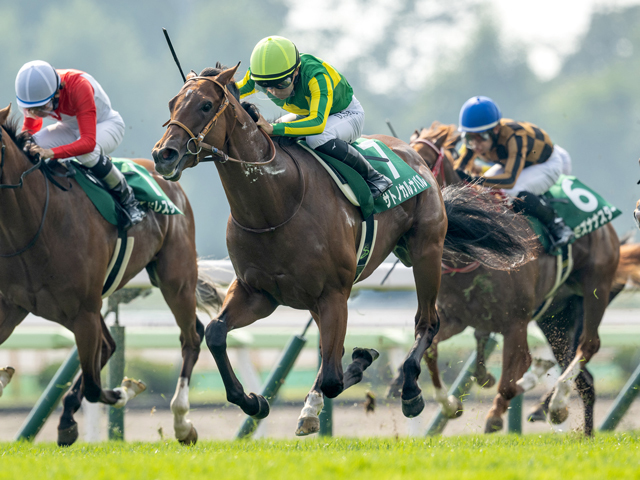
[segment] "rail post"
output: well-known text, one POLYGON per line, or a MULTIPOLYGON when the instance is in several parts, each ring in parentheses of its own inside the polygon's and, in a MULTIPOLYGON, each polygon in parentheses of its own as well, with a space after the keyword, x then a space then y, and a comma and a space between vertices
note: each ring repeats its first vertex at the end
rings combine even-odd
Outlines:
MULTIPOLYGON (((464 395, 468 393, 471 388, 472 383, 471 378, 475 371, 477 356, 477 351, 474 351, 469 357, 458 376, 448 391, 448 395, 453 395, 461 399, 464 395)), ((428 424, 426 434, 427 436, 440 434, 444 429, 449 419, 443 414, 441 406, 428 424)), ((484 353, 487 360, 497 345, 497 341, 495 338, 495 334, 491 334, 485 345, 484 353)))
POLYGON ((15 438, 17 440, 24 440, 33 441, 70 386, 72 385, 74 379, 80 368, 80 363, 77 348, 78 347, 74 346, 66 359, 55 374, 54 376, 20 428, 15 438))
POLYGON ((599 429, 601 431, 609 431, 614 430, 629 408, 631 404, 640 392, 640 363, 614 401, 599 429))
MULTIPOLYGON (((110 389, 119 387, 124 377, 125 361, 125 327, 119 324, 119 306, 116 304, 113 310, 115 314, 115 322, 110 328, 110 332, 116 344, 116 349, 108 364, 108 384, 110 389)), ((115 408, 110 405, 108 415, 108 436, 109 440, 124 440, 124 408, 115 408)))
POLYGON ((508 411, 508 432, 513 433, 522 434, 522 418, 523 394, 521 394, 511 399, 510 404, 508 411))

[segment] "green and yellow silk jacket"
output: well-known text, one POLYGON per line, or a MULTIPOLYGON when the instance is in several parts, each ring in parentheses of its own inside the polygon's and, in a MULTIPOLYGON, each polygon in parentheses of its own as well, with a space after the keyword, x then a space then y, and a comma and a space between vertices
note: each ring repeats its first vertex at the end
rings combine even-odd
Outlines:
MULTIPOLYGON (((500 119, 500 129, 497 140, 490 151, 481 158, 490 162, 499 163, 504 166, 504 173, 493 177, 484 177, 483 186, 496 188, 509 189, 513 187, 523 168, 546 162, 553 152, 553 144, 547 133, 532 123, 524 122, 518 122, 508 119, 500 119)), ((454 165, 456 169, 460 168, 465 170, 472 165, 472 161, 477 155, 464 144, 459 151, 459 157, 454 165)))
MULTIPOLYGON (((269 99, 286 111, 305 117, 292 122, 274 124, 273 134, 280 136, 290 136, 294 137, 320 134, 324 131, 328 116, 346 109, 353 99, 353 90, 345 78, 335 69, 320 59, 308 54, 300 54, 301 61, 292 96, 284 100, 279 99, 267 93, 269 99)), ((255 93, 255 83, 250 77, 249 69, 243 79, 237 83, 242 98, 255 93)))

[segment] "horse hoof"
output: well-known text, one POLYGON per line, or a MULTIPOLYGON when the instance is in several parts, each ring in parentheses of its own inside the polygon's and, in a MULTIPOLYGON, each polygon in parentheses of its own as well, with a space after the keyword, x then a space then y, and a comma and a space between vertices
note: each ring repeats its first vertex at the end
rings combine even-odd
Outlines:
POLYGON ((540 407, 535 410, 530 412, 527 418, 528 423, 529 422, 546 421, 547 417, 541 405, 540 407))
POLYGON ((569 415, 569 411, 567 407, 564 407, 557 411, 549 410, 549 419, 550 423, 558 425, 566 421, 569 415))
POLYGON ((495 433, 503 429, 503 421, 501 417, 490 417, 486 420, 484 433, 486 434, 495 433))
POLYGON ((412 399, 408 400, 402 400, 402 411, 404 416, 408 418, 412 418, 417 416, 421 413, 425 406, 424 400, 421 394, 412 399))
POLYGON ((492 374, 488 373, 486 375, 482 380, 478 379, 477 380, 478 385, 482 388, 489 389, 487 388, 491 388, 496 384, 496 380, 495 378, 492 374))
POLYGON ((257 399, 258 403, 258 412, 250 416, 255 419, 260 420, 265 418, 269 415, 270 407, 268 401, 261 395, 251 393, 248 397, 253 397, 257 399))
POLYGON ((449 411, 443 411, 443 412, 447 418, 452 419, 459 418, 463 413, 463 405, 461 400, 457 397, 453 395, 449 395, 448 400, 449 406, 454 405, 454 407, 450 409, 446 409, 449 411))
POLYGON ((198 437, 197 431, 193 425, 191 425, 191 429, 186 437, 182 439, 178 439, 179 443, 183 445, 188 446, 194 445, 197 443, 198 437))
POLYGON ((125 376, 120 386, 131 390, 137 395, 141 393, 147 389, 146 384, 140 380, 136 380, 126 377, 125 376))
POLYGON ((368 348, 354 347, 352 355, 352 360, 356 360, 358 358, 364 358, 371 363, 378 359, 380 355, 378 351, 372 348, 368 348))
POLYGON ((295 432, 295 436, 304 436, 316 433, 318 433, 320 429, 320 422, 319 417, 305 417, 303 418, 299 418, 297 428, 295 432))
POLYGON ((75 423, 68 428, 62 429, 58 429, 58 435, 57 442, 58 446, 70 446, 75 443, 79 436, 77 423, 75 423))

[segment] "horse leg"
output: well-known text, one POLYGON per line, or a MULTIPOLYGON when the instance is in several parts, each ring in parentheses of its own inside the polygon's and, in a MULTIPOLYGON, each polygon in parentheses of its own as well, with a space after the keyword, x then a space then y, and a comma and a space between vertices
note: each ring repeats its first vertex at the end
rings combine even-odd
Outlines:
MULTIPOLYGON (((9 302, 0 294, 0 344, 4 343, 12 333, 16 326, 20 324, 27 315, 27 311, 9 302)), ((14 368, 10 366, 0 368, 0 397, 2 396, 4 388, 9 384, 15 372, 14 368)))
POLYGON ((461 400, 454 395, 447 395, 447 390, 442 381, 440 376, 437 362, 438 358, 438 343, 447 339, 463 331, 467 327, 460 322, 451 322, 443 313, 442 318, 441 327, 424 356, 431 378, 434 388, 434 398, 441 406, 443 414, 450 419, 456 418, 462 415, 463 411, 463 406, 461 400))
POLYGON ((490 337, 490 332, 483 332, 476 329, 474 333, 476 340, 477 347, 476 366, 474 377, 477 384, 483 388, 492 388, 496 382, 495 377, 486 370, 485 347, 490 337))
MULTIPOLYGON (((562 371, 565 371, 570 361, 574 356, 577 345, 572 348, 571 337, 576 338, 579 334, 575 331, 577 326, 582 331, 583 313, 583 303, 581 297, 575 296, 567 301, 567 306, 560 312, 553 315, 548 315, 536 322, 550 345, 552 352, 562 371)), ((553 388, 542 396, 538 405, 531 410, 528 416, 528 421, 532 422, 537 421, 546 421, 548 417, 548 410, 552 395, 556 392, 553 388)), ((568 415, 568 410, 566 409, 565 414, 564 420, 568 415)))
MULTIPOLYGON (((575 356, 565 371, 556 381, 555 390, 549 405, 549 418, 552 423, 561 423, 566 419, 571 389, 570 380, 578 377, 585 366, 600 347, 600 341, 597 329, 601 321, 608 302, 611 279, 606 276, 593 275, 585 279, 584 288, 585 295, 583 299, 584 311, 583 331, 581 335, 575 356)), ((595 400, 595 391, 592 396, 595 400)), ((585 434, 587 425, 585 422, 585 434)), ((593 407, 592 403, 589 408, 593 407)))
POLYGON ((499 382, 498 393, 495 398, 492 406, 487 415, 485 426, 485 433, 492 433, 503 429, 503 421, 502 416, 507 410, 511 399, 517 395, 521 394, 525 391, 515 380, 520 379, 530 366, 531 362, 531 357, 528 349, 527 338, 527 322, 519 322, 519 324, 515 324, 503 333, 504 340, 503 351, 503 365, 502 374, 499 382))
POLYGON ((208 324, 205 330, 205 337, 207 345, 213 356, 225 386, 228 401, 240 407, 244 413, 256 419, 265 418, 269 413, 269 404, 263 396, 254 394, 246 395, 242 386, 234 372, 227 354, 227 335, 230 330, 243 327, 269 315, 276 309, 277 304, 267 296, 250 288, 236 279, 232 283, 226 296, 221 310, 217 317, 208 324))
POLYGON ((424 354, 438 332, 440 322, 436 308, 436 300, 440 284, 442 246, 433 240, 429 241, 428 235, 418 240, 419 235, 409 241, 410 252, 418 299, 418 311, 415 318, 415 341, 402 367, 404 380, 401 398, 403 414, 409 418, 417 416, 421 413, 425 405, 418 382, 418 378, 421 370, 420 362, 424 354), (418 248, 419 256, 412 252, 418 248))
MULTIPOLYGON (((74 415, 80 407, 83 396, 82 387, 82 377, 80 374, 73 386, 65 395, 62 401, 63 411, 59 421, 57 443, 60 446, 69 446, 76 442, 79 435, 77 424, 74 418, 74 415)), ((102 316, 100 316, 102 331, 102 341, 100 361, 101 361, 101 369, 103 368, 116 350, 116 345, 102 316)))

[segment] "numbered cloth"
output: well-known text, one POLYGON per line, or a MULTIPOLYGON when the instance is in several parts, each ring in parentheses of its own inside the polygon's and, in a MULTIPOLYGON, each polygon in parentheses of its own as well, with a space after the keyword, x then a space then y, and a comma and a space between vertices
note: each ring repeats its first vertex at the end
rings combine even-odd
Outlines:
POLYGON ((359 206, 365 219, 372 214, 376 214, 392 208, 423 191, 430 186, 415 170, 408 165, 386 145, 378 140, 361 138, 352 144, 370 163, 373 168, 393 181, 392 187, 374 201, 370 190, 364 178, 350 167, 337 159, 309 148, 304 140, 298 140, 298 143, 314 155, 327 170, 350 201, 355 205, 359 206))
MULTIPOLYGON (((575 176, 561 175, 556 183, 543 196, 563 219, 566 225, 573 229, 575 237, 574 241, 581 237, 594 231, 611 221, 622 213, 619 209, 612 205, 592 189, 580 181, 575 176)), ((529 220, 544 246, 548 249, 549 244, 546 231, 540 222, 529 216, 529 220)))
MULTIPOLYGON (((124 174, 128 184, 132 187, 135 197, 142 205, 146 206, 157 213, 170 215, 183 214, 180 210, 163 191, 147 169, 129 159, 121 158, 112 158, 113 164, 124 174)), ((113 225, 118 225, 118 216, 115 201, 111 194, 104 188, 92 174, 77 161, 71 160, 71 164, 77 172, 74 177, 79 184, 105 219, 113 225)))

